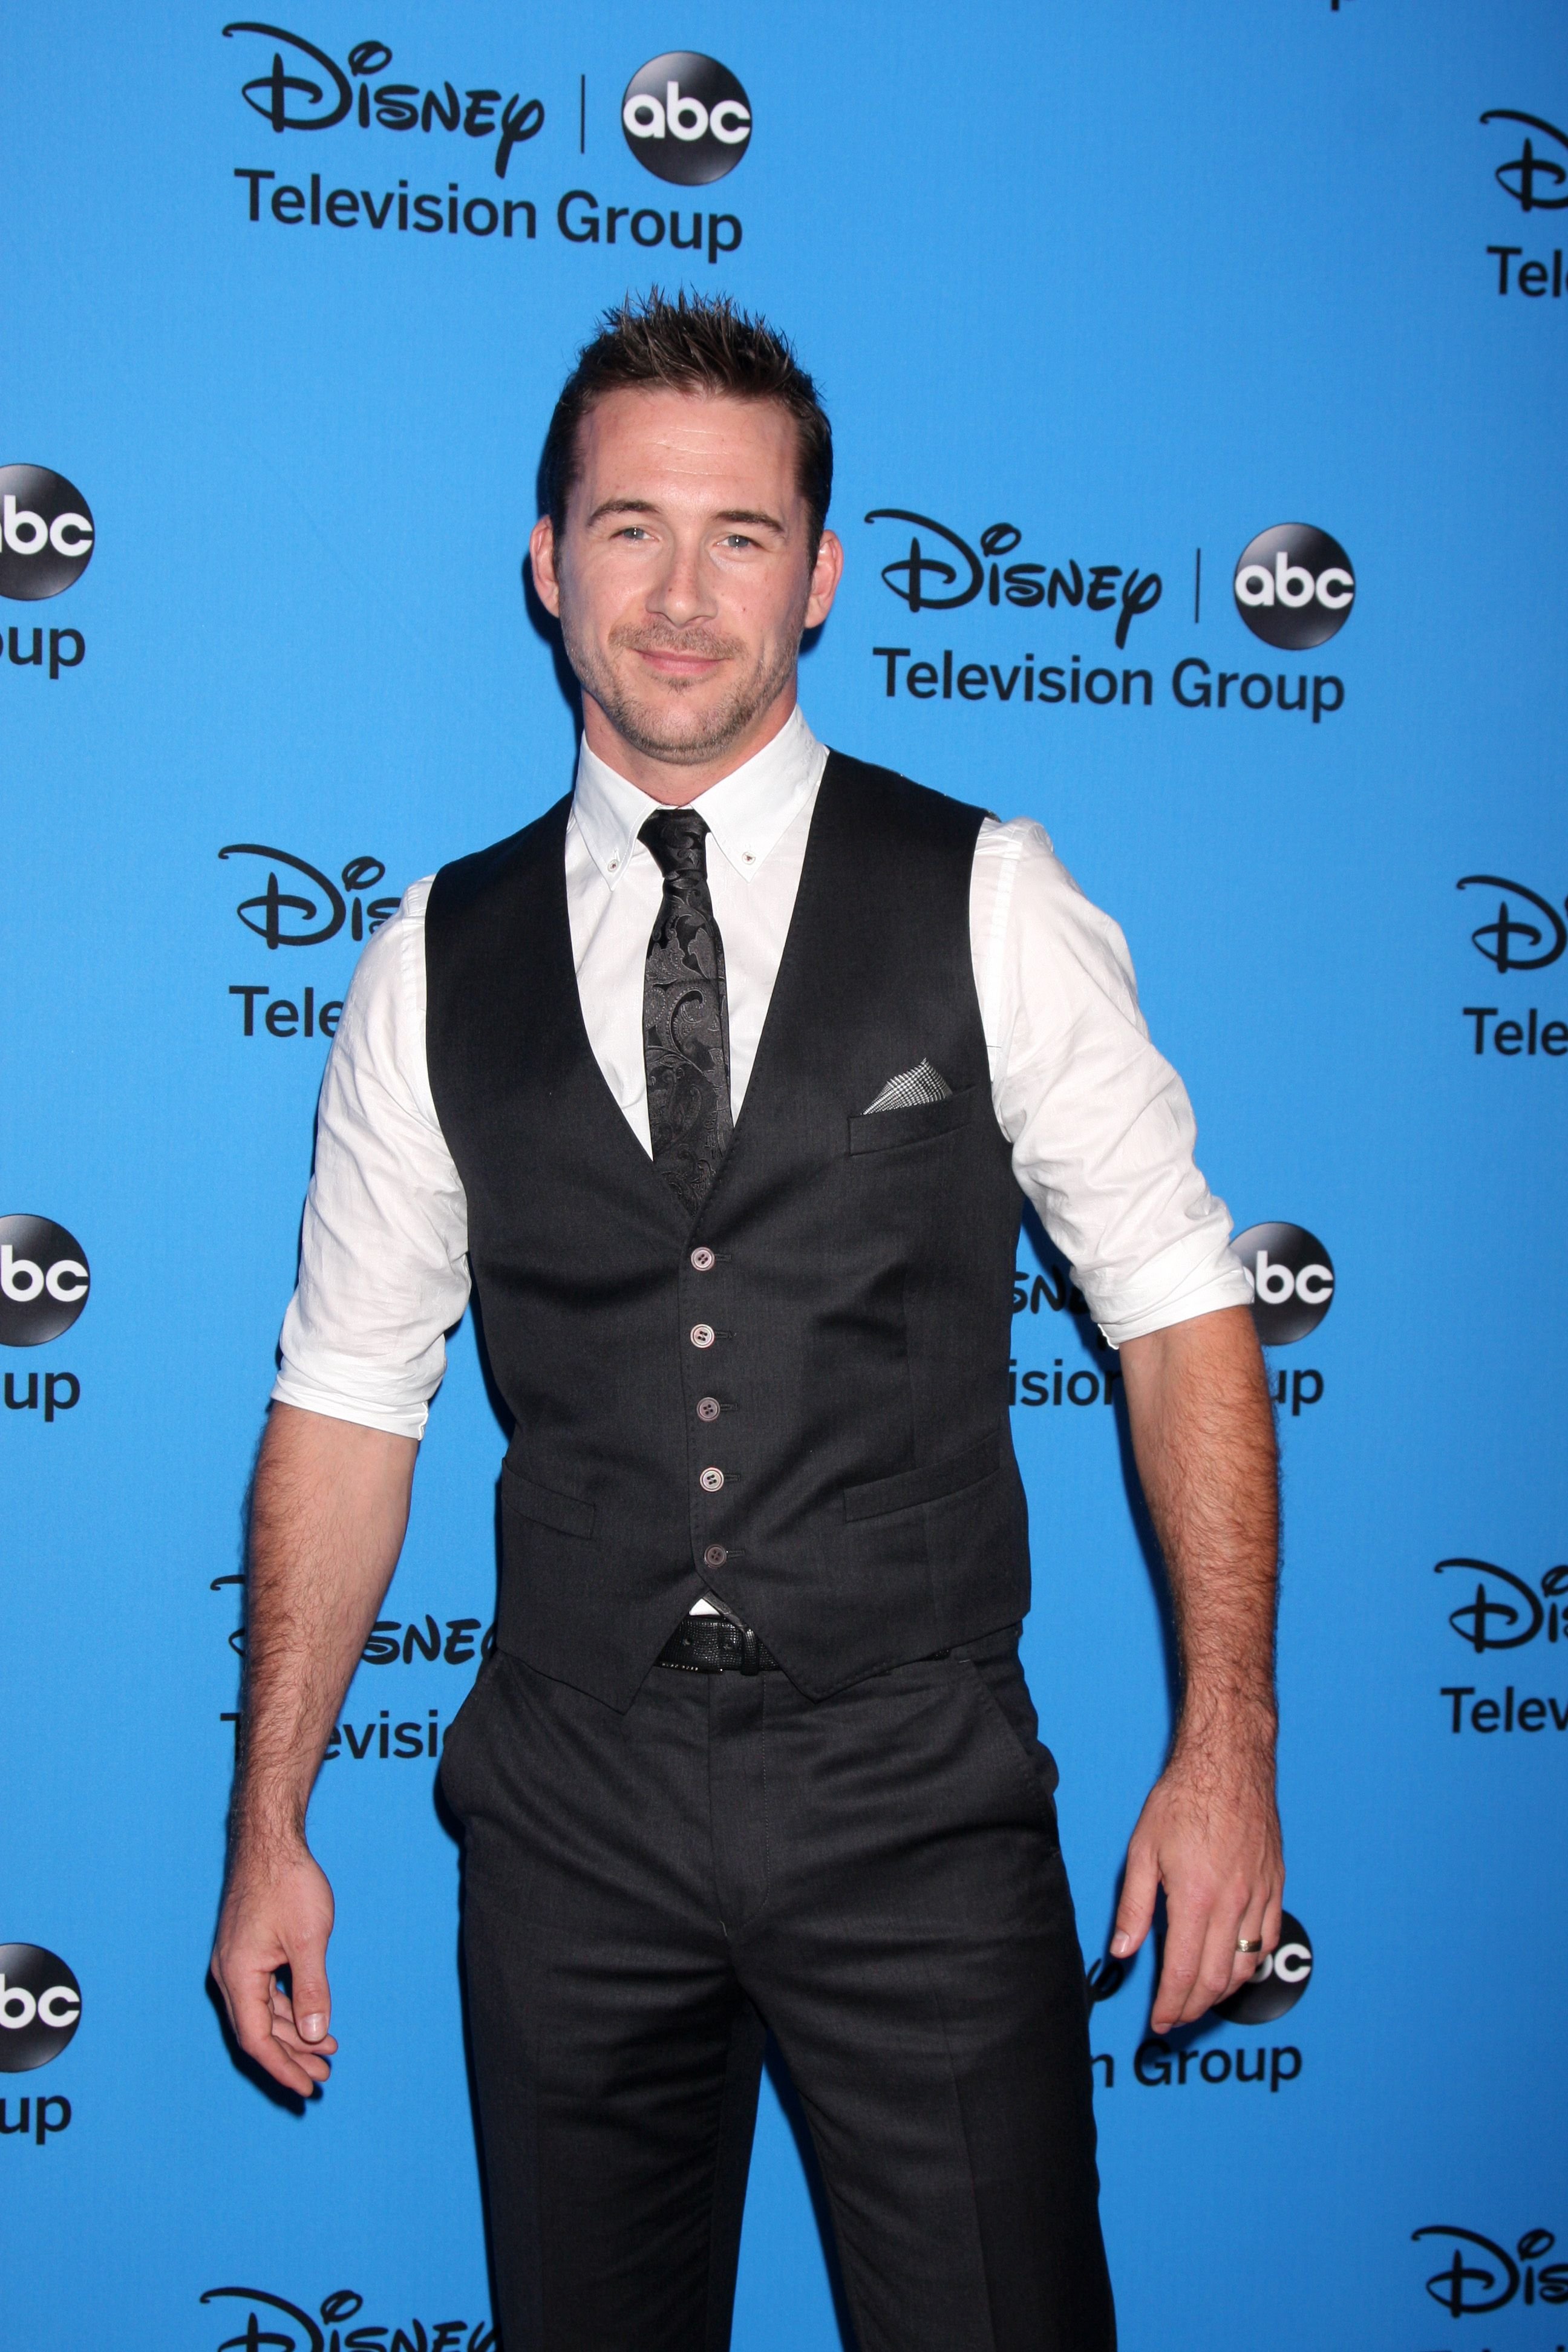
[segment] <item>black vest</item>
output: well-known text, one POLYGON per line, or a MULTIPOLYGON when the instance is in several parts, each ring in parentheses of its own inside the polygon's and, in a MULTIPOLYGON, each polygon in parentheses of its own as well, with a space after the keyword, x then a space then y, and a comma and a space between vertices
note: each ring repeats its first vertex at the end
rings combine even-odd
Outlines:
POLYGON ((498 846, 441 869, 426 912, 427 1056, 436 1108, 467 1194, 471 1271, 489 1365, 517 1427, 500 1480, 503 1559, 497 1641, 537 1669, 625 1708, 682 1616, 707 1586, 758 1633, 811 1696, 1020 1619, 1029 1604, 1026 1504, 1010 1443, 1007 1389, 1013 1269, 1021 1202, 994 1114, 970 946, 968 888, 981 812, 834 753, 819 790, 791 927, 734 1140, 708 1202, 690 1223, 627 1125, 595 1060, 577 996, 563 864, 569 800, 498 846), (929 1058, 953 1091, 939 1102, 864 1115, 889 1079, 929 1058))

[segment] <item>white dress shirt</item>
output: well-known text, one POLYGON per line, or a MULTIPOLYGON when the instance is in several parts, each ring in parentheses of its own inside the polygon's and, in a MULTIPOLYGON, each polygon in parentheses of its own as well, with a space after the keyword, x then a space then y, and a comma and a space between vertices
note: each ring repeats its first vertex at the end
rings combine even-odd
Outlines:
MULTIPOLYGON (((1079 891, 1037 822, 985 818, 978 835, 971 882, 969 932, 995 1109, 1017 1176, 1111 1345, 1216 1308, 1250 1303, 1246 1276, 1228 1247, 1229 1214, 1194 1167, 1194 1119, 1180 1078, 1149 1042, 1121 931, 1079 891)), ((422 879, 365 946, 349 991, 323 1078, 297 1289, 284 1322, 277 1401, 417 1439, 446 1368, 446 1334, 460 1320, 469 1294, 465 1196, 435 1111, 426 1067, 424 917, 432 877, 422 879)), ((724 947, 734 1113, 742 1109, 794 908, 811 818, 826 756, 797 709, 764 750, 701 795, 711 899, 724 947)), ((566 835, 565 877, 575 974, 588 1037, 605 1079, 642 1148, 650 1150, 642 1033, 644 963, 663 877, 637 832, 658 805, 583 743, 566 835)))

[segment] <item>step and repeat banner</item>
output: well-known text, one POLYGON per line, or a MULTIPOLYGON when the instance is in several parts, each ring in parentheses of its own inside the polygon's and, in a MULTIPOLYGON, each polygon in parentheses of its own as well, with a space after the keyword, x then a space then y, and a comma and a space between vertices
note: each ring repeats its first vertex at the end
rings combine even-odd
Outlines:
MULTIPOLYGON (((434 1797, 439 1747, 491 1637, 498 1429, 466 1328, 424 1446, 407 1550, 341 1712, 311 1817, 337 1895, 335 2079, 303 2112, 235 2063, 205 1986, 242 1652, 242 1505, 292 1275, 317 1087, 356 955, 415 877, 527 822, 570 784, 574 719, 521 565, 550 405, 599 309, 651 284, 731 294, 793 334, 835 417, 845 591, 802 666, 805 709, 827 740, 1005 814, 1031 813, 1130 938, 1153 1034, 1184 1072, 1254 1286, 1282 1440, 1288 1536, 1280 1647, 1289 1920, 1271 1969, 1196 2031, 1150 2035, 1151 1962, 1105 1957, 1121 1851, 1170 1727, 1171 1654, 1110 1354, 1037 1228, 1019 1245, 1013 1376, 1037 1570, 1025 1655, 1051 1747, 1089 1973, 1107 2230, 1127 2347, 1190 2352, 1279 2335, 1311 2352, 1559 2352, 1568 2339, 1562 1804, 1568 1755, 1568 1459, 1563 1443, 1568 982, 1563 387, 1568 370, 1568 23, 1554 0, 991 0, 779 5, 279 0, 283 23, 181 0, 153 10, 34 0, 7 13, 0 69, 0 215, 7 262, 0 465, 5 899, 0 1213, 5 1840, 0 1887, 0 2299, 7 2344, 140 2352, 481 2352, 494 2342, 456 1967, 458 1853, 434 1797)), ((758 2130, 734 2336, 742 2352, 835 2347, 835 2300, 784 2083, 769 2084, 758 2130)))

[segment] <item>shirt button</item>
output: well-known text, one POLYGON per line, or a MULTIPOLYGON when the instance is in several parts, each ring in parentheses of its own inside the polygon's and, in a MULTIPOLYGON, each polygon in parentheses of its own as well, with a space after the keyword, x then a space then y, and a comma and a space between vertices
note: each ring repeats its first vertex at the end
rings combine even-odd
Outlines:
POLYGON ((704 1564, 712 1570, 724 1566, 728 1557, 727 1548, 719 1544, 711 1544, 707 1547, 704 1552, 704 1564))
POLYGON ((691 1344, 698 1349, 704 1349, 710 1348, 714 1343, 716 1336, 713 1328, 702 1322, 691 1328, 689 1335, 691 1344))
POLYGON ((722 1470, 715 1466, 710 1466, 700 1471, 699 1484, 706 1493, 716 1493, 723 1487, 725 1481, 722 1470))
POLYGON ((715 1254, 710 1247, 700 1245, 691 1251, 689 1260, 691 1266, 700 1273, 705 1273, 712 1269, 715 1264, 715 1254))
POLYGON ((704 1423, 714 1423, 720 1416, 721 1408, 718 1400, 710 1396, 706 1396, 699 1400, 696 1409, 698 1418, 704 1423))

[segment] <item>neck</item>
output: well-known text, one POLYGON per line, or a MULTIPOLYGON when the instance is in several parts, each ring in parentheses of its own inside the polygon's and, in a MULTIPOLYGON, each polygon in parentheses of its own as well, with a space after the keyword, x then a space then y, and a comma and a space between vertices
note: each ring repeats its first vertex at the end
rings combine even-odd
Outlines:
POLYGON ((600 704, 585 690, 583 695, 584 735, 590 750, 616 773, 653 799, 668 806, 686 806, 763 751, 784 727, 797 704, 797 680, 793 671, 786 684, 770 704, 752 720, 743 732, 707 760, 689 763, 658 757, 631 744, 615 726, 600 704))

